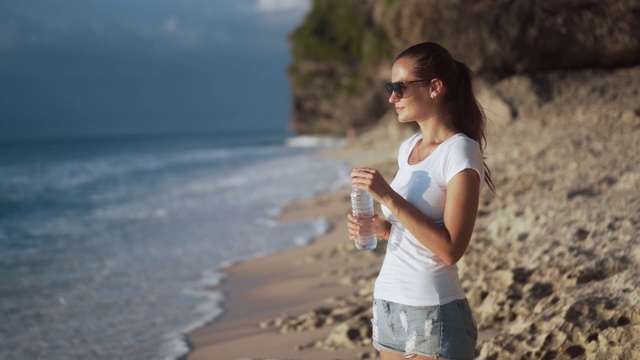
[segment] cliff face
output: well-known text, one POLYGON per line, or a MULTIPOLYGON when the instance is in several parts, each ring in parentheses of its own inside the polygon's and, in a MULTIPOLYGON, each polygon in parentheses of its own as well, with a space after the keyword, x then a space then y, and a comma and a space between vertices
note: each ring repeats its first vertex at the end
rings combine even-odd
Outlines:
POLYGON ((400 50, 414 43, 428 40, 438 42, 450 50, 455 57, 465 62, 480 75, 497 76, 563 69, 614 67, 627 66, 640 63, 640 0, 609 1, 589 0, 515 0, 439 1, 424 2, 413 0, 396 4, 391 20, 386 27, 390 38, 394 40, 395 50, 400 50))
POLYGON ((294 63, 289 70, 293 99, 291 130, 305 134, 331 134, 344 135, 348 128, 365 128, 373 123, 387 108, 385 104, 386 99, 380 74, 382 63, 387 68, 392 52, 392 44, 381 25, 380 19, 374 18, 374 10, 380 6, 374 1, 344 0, 332 0, 328 1, 314 1, 313 7, 303 24, 291 35, 294 63))
POLYGON ((316 0, 306 20, 291 36, 295 61, 289 72, 292 87, 293 105, 291 129, 299 133, 344 135, 348 128, 363 129, 375 124, 389 107, 383 84, 388 78, 393 56, 412 44, 427 41, 438 42, 450 50, 454 57, 466 63, 482 78, 493 82, 514 74, 530 74, 562 69, 607 68, 630 66, 640 63, 640 0, 601 1, 597 0, 434 0, 430 1, 412 0, 357 1, 353 0, 316 0))

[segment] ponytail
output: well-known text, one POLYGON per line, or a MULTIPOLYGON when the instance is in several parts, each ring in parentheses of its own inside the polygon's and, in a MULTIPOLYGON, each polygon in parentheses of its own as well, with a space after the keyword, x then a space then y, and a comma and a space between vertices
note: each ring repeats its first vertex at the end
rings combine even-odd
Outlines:
MULTIPOLYGON (((457 129, 478 143, 485 159, 484 152, 486 145, 485 127, 486 117, 483 109, 477 101, 473 87, 473 73, 465 64, 454 59, 455 74, 453 78, 453 83, 445 97, 446 102, 447 100, 449 114, 453 123, 457 129)), ((484 180, 494 194, 495 188, 491 176, 491 172, 485 161, 483 161, 484 169, 484 180)))

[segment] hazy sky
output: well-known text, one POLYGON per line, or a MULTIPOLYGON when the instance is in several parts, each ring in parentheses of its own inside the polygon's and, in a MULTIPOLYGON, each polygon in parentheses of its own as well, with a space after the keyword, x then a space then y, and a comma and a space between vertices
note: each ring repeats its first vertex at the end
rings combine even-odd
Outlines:
POLYGON ((308 0, 0 0, 0 138, 114 134, 211 132, 221 129, 286 129, 290 119, 290 92, 285 68, 290 64, 289 46, 286 37, 303 19, 310 5, 308 0))

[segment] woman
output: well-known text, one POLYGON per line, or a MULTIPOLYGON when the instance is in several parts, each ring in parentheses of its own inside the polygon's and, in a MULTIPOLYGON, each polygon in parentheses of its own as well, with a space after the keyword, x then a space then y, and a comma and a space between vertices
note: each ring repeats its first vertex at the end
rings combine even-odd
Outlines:
MULTIPOLYGON (((482 178, 493 191, 490 173, 483 160, 484 136, 484 114, 473 93, 470 70, 462 63, 454 60, 447 50, 435 43, 421 43, 408 48, 397 57, 392 68, 392 83, 387 83, 390 103, 394 104, 400 123, 417 122, 421 131, 402 143, 398 155, 399 171, 390 185, 377 170, 369 168, 354 169, 351 174, 351 186, 367 191, 381 205, 385 220, 376 216, 376 236, 388 240, 387 252, 374 289, 373 343, 383 359, 399 359, 411 357, 418 359, 473 359, 477 337, 477 329, 458 277, 456 264, 464 254, 470 240, 475 223, 482 178)), ((348 214, 349 236, 353 240, 358 233, 358 220, 348 214)))

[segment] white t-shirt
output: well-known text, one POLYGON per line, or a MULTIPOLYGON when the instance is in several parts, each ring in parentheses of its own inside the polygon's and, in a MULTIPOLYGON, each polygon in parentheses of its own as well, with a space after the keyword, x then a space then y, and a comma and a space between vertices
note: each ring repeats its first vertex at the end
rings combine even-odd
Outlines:
MULTIPOLYGON (((443 304, 465 297, 459 280, 457 265, 449 266, 417 240, 386 207, 382 206, 382 212, 392 225, 385 258, 380 272, 375 284, 374 298, 390 301, 411 306, 429 306, 443 304)), ((482 154, 477 142, 460 133, 453 136, 442 143, 425 159, 418 164, 410 165, 407 160, 415 145, 423 136, 419 133, 404 141, 400 147, 398 157, 399 169, 395 178, 390 185, 398 193, 435 222, 438 226, 443 226, 443 218, 447 183, 462 170, 469 168, 476 170, 482 181, 484 168, 482 154)))

